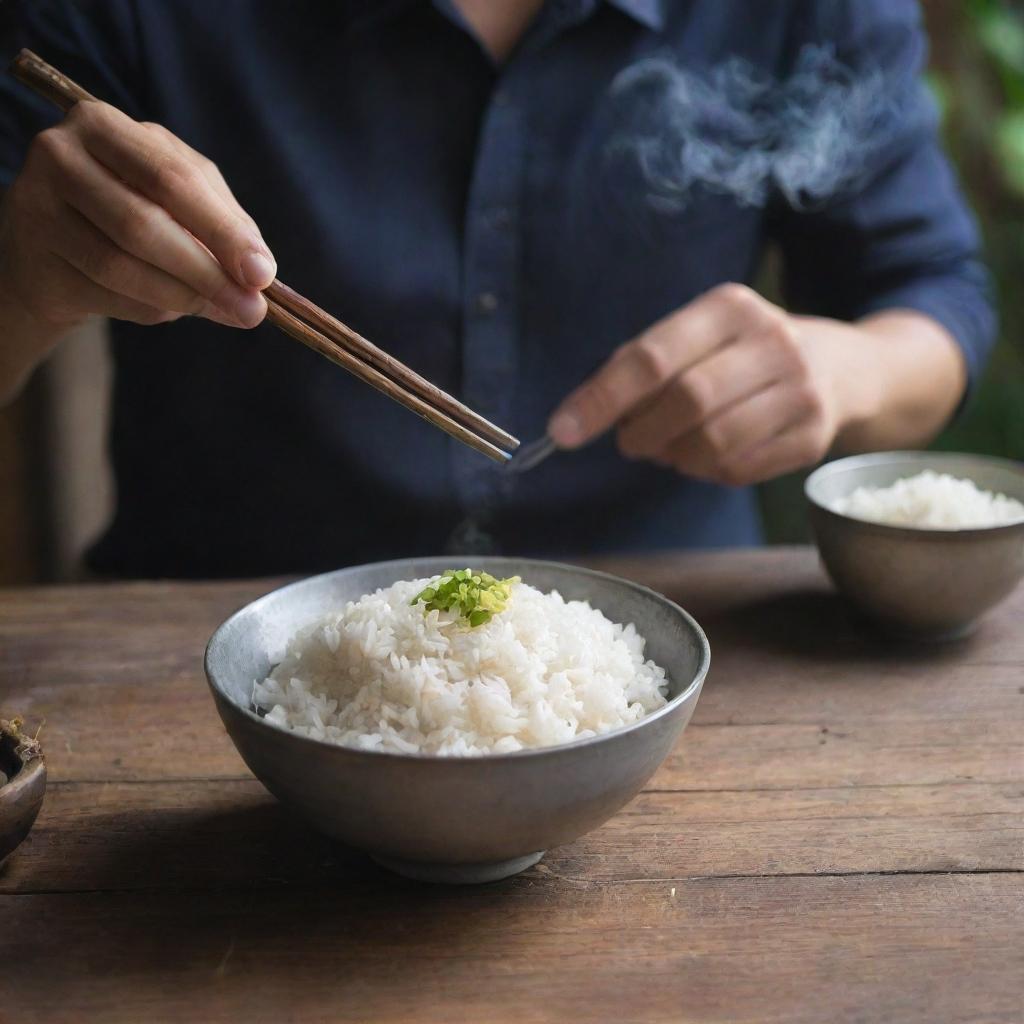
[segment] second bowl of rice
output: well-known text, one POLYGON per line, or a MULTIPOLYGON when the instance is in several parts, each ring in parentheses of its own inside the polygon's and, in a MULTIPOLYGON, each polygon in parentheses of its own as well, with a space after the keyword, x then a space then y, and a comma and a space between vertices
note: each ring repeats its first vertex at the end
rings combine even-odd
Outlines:
POLYGON ((906 451, 853 456, 827 463, 809 476, 805 486, 812 530, 824 565, 837 588, 866 615, 892 633, 919 639, 951 639, 970 633, 982 616, 1014 590, 1024 573, 1024 468, 1009 460, 966 454, 906 451))

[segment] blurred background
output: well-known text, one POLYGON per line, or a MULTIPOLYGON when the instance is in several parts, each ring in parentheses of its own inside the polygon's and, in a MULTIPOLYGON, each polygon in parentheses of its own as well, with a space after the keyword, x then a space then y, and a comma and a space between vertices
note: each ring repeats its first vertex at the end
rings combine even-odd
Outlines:
MULTIPOLYGON (((929 80, 942 112, 945 141, 981 224, 998 293, 1002 337, 971 408, 935 442, 937 448, 1024 458, 1024 61, 1024 5, 1010 0, 924 0, 924 11, 933 44, 929 80)), ((14 405, 0 412, 0 584, 75 579, 83 547, 101 530, 110 512, 113 491, 103 455, 110 374, 101 325, 92 325, 62 348, 14 405)), ((760 490, 770 542, 788 543, 807 539, 802 499, 803 474, 773 482, 760 490)), ((772 260, 766 260, 763 290, 772 293, 772 260)))

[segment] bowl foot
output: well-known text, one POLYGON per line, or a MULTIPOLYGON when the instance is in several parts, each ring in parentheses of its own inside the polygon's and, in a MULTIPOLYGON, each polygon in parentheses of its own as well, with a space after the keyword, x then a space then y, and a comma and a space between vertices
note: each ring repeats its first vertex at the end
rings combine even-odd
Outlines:
POLYGON ((503 861, 488 863, 454 864, 428 863, 375 856, 371 857, 377 864, 399 875, 418 881, 441 884, 475 884, 497 881, 519 873, 539 862, 546 851, 541 851, 503 861))

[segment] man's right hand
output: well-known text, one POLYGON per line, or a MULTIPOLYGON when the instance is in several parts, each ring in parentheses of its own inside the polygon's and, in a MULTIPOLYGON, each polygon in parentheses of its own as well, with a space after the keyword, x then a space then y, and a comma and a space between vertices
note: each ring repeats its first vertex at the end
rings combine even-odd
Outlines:
POLYGON ((22 170, 6 194, 0 216, 0 305, 8 309, 15 303, 19 319, 31 320, 53 340, 94 314, 145 324, 163 323, 190 313, 236 327, 253 327, 263 319, 267 306, 259 290, 272 283, 277 267, 253 220, 240 208, 215 165, 159 125, 138 122, 105 103, 90 101, 78 103, 60 124, 37 135, 22 170))

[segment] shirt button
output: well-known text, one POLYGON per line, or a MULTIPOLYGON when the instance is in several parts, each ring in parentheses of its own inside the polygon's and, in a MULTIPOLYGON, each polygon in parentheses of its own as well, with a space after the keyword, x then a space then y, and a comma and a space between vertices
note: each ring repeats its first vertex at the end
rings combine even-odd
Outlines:
POLYGON ((482 313, 489 314, 495 312, 498 307, 498 297, 492 292, 486 291, 481 293, 477 296, 476 303, 477 310, 482 313))
POLYGON ((495 106, 502 107, 507 106, 510 101, 509 95, 507 89, 498 89, 493 94, 492 101, 495 106))
POLYGON ((492 226, 497 229, 505 229, 512 223, 512 211, 507 207, 498 207, 491 211, 488 218, 492 226))

